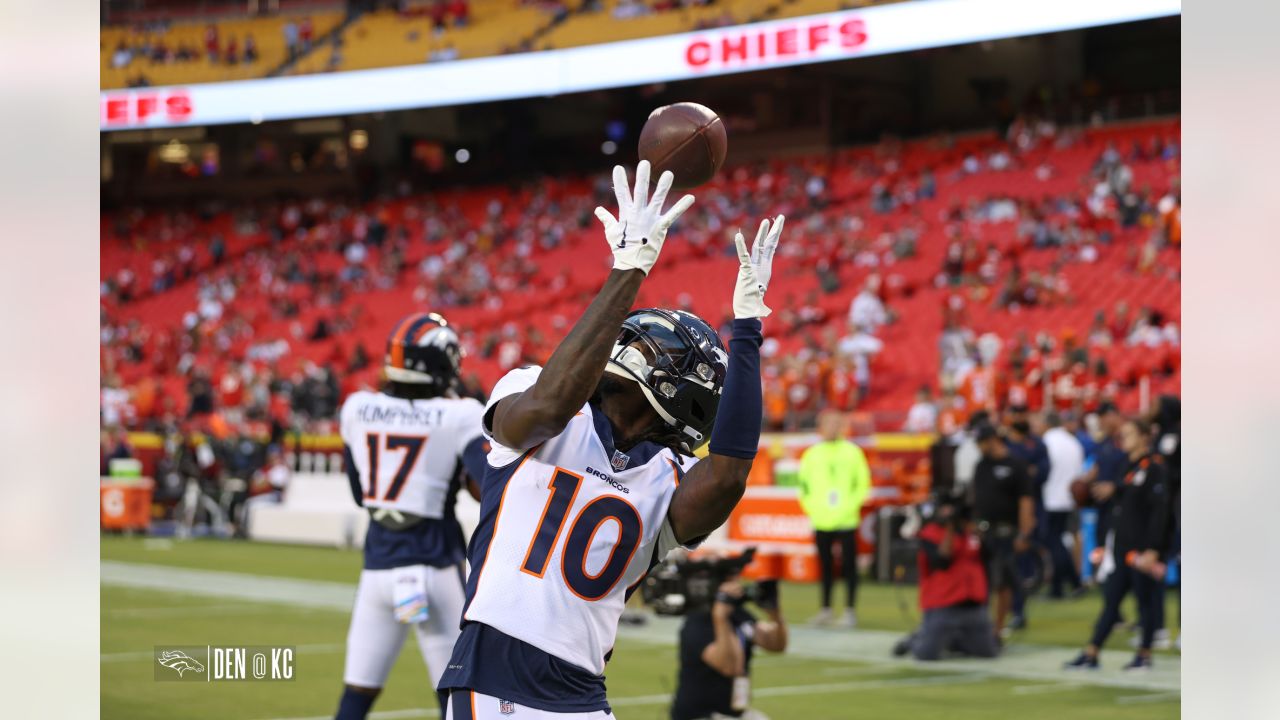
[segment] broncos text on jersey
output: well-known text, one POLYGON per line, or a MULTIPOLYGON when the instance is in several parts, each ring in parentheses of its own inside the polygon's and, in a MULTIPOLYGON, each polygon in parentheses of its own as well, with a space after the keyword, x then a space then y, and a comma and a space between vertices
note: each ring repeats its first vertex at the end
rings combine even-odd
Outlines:
MULTIPOLYGON (((691 460, 655 443, 643 442, 623 453, 613 446, 611 425, 599 409, 586 403, 559 435, 523 453, 492 441, 483 491, 480 521, 467 552, 471 564, 462 634, 441 688, 467 688, 551 711, 603 709, 603 682, 596 687, 616 637, 618 622, 627 599, 650 568, 678 544, 666 517, 672 496, 691 460), (582 682, 553 692, 535 679, 539 672, 510 672, 510 662, 493 669, 479 654, 487 648, 494 654, 502 644, 517 645, 523 659, 553 665, 557 678, 572 675, 582 682), (578 697, 562 697, 579 689, 578 697)), ((508 395, 524 391, 534 383, 542 368, 531 367, 513 370, 496 384, 486 410, 508 395)))

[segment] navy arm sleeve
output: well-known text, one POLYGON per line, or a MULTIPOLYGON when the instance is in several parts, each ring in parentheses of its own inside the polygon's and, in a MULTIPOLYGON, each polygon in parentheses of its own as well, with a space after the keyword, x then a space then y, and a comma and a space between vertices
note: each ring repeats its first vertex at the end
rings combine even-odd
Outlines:
POLYGON ((353 498, 358 506, 363 506, 363 490, 353 456, 349 447, 344 443, 343 447, 344 453, 344 468, 348 478, 353 498))
POLYGON ((758 318, 734 319, 732 326, 733 337, 730 342, 730 355, 723 392, 711 434, 709 451, 715 454, 749 460, 754 459, 758 450, 762 419, 762 398, 759 349, 762 343, 762 323, 758 318))

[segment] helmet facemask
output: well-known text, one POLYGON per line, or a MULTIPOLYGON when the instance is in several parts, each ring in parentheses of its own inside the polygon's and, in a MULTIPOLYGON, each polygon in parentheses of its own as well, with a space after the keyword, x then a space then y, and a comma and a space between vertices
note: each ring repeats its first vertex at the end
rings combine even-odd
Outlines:
POLYGON ((706 323, 688 313, 659 310, 639 310, 629 315, 611 352, 605 371, 637 383, 651 406, 665 423, 679 433, 681 451, 691 453, 707 441, 718 407, 727 365, 727 356, 718 337, 706 323))

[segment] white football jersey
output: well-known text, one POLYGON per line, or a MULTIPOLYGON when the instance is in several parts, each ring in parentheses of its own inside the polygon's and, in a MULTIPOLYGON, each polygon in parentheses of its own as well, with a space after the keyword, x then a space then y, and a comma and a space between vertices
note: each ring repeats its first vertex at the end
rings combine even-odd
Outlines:
MULTIPOLYGON (((500 493, 495 516, 481 519, 471 545, 472 576, 468 582, 468 602, 463 621, 479 622, 597 675, 602 675, 627 598, 652 565, 678 544, 667 518, 669 503, 681 477, 693 461, 657 444, 645 442, 625 454, 613 449, 610 424, 603 414, 587 403, 559 435, 524 453, 504 446, 491 439, 484 503, 491 504, 490 493, 500 493)), ((503 398, 531 387, 542 368, 530 367, 511 371, 495 385, 488 408, 503 398)))
POLYGON ((345 401, 340 414, 340 435, 351 453, 363 492, 363 506, 370 508, 389 508, 439 520, 444 516, 451 483, 460 457, 467 445, 481 435, 484 406, 472 398, 403 399, 376 392, 358 391, 345 401))

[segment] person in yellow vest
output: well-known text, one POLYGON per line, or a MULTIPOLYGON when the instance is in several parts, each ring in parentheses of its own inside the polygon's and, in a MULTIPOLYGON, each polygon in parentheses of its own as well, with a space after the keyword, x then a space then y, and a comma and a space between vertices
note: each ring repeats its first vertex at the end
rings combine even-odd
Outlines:
POLYGON ((830 625, 836 622, 831 607, 835 570, 833 553, 836 545, 840 546, 841 570, 846 586, 846 601, 844 613, 837 623, 841 626, 851 628, 856 625, 855 609, 857 584, 856 545, 856 530, 860 519, 861 507, 871 488, 870 470, 864 453, 856 444, 844 438, 845 418, 840 412, 829 410, 819 415, 818 426, 821 441, 809 448, 802 456, 799 469, 800 503, 813 524, 821 574, 821 611, 812 622, 817 625, 830 625))

